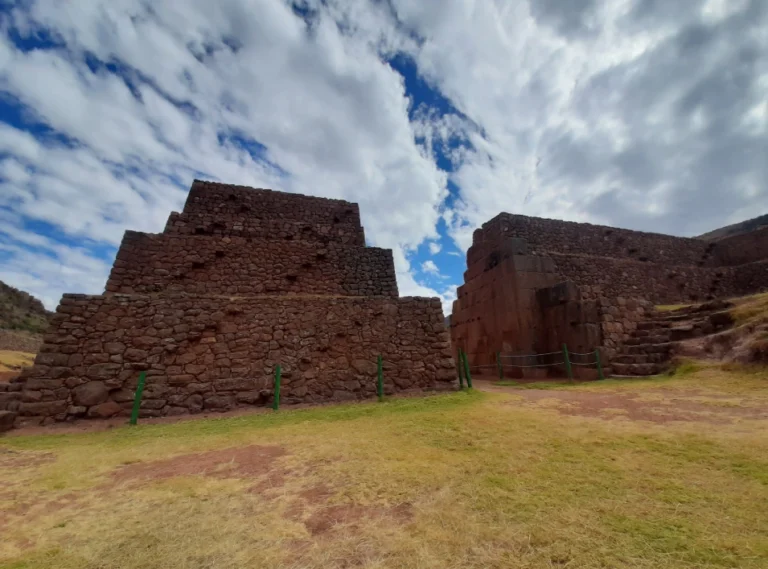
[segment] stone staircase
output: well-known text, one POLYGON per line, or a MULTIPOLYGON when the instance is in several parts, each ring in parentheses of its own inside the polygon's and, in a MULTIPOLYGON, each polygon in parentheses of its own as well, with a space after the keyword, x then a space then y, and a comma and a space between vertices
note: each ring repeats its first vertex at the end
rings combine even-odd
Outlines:
POLYGON ((636 328, 620 348, 611 365, 611 372, 614 377, 638 377, 659 374, 668 369, 678 343, 687 340, 715 333, 729 327, 733 321, 728 309, 733 305, 726 301, 716 300, 705 304, 691 306, 668 312, 655 311, 648 320, 639 322, 636 328))

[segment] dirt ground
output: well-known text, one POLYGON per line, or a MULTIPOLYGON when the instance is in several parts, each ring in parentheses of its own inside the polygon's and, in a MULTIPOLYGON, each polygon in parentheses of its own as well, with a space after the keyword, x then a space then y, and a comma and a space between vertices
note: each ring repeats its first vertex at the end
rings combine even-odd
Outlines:
MULTIPOLYGON (((646 388, 634 391, 605 389, 597 391, 579 391, 571 389, 535 389, 533 385, 526 388, 495 385, 492 379, 476 379, 473 386, 481 391, 513 394, 521 398, 526 406, 546 406, 556 408, 560 414, 576 416, 597 417, 608 420, 620 418, 657 423, 667 423, 676 421, 691 422, 703 422, 713 424, 727 424, 736 422, 741 419, 768 419, 768 401, 752 400, 708 393, 699 389, 677 389, 673 392, 660 389, 646 388)), ((585 382, 581 385, 589 386, 591 382, 585 382)), ((568 380, 561 380, 565 387, 568 380)))

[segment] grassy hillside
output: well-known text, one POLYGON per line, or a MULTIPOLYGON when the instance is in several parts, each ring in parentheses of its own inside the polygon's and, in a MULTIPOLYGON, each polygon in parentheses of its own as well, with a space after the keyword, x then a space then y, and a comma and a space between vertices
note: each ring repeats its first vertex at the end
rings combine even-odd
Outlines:
POLYGON ((735 224, 723 227, 698 236, 699 239, 714 241, 740 234, 745 233, 759 229, 768 225, 768 213, 761 216, 735 224))
POLYGON ((33 333, 43 333, 48 325, 48 318, 52 315, 44 307, 40 301, 27 293, 14 288, 0 281, 0 329, 25 331, 33 333))

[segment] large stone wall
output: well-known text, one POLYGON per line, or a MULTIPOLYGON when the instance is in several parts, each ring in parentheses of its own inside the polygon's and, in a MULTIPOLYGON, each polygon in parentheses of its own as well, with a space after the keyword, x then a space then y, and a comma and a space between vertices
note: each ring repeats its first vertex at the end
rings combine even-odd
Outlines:
POLYGON ((309 225, 330 226, 341 224, 348 224, 360 228, 360 217, 358 205, 350 202, 274 191, 266 189, 257 189, 241 186, 208 182, 197 180, 193 183, 184 207, 184 214, 200 214, 213 217, 221 221, 226 221, 225 226, 235 226, 238 218, 270 220, 284 219, 309 225))
POLYGON ((586 298, 607 297, 643 297, 657 303, 669 303, 701 301, 717 297, 746 295, 768 289, 768 228, 714 242, 683 238, 584 224, 514 215, 502 213, 474 232, 472 247, 468 250, 465 282, 470 281, 503 253, 508 244, 518 239, 526 240, 530 254, 552 258, 563 280, 572 280, 579 285, 586 298))
POLYGON ((608 363, 622 343, 634 332, 638 320, 646 318, 649 306, 710 300, 716 297, 740 296, 768 289, 768 229, 715 242, 501 213, 474 232, 472 245, 468 252, 464 283, 459 287, 450 323, 454 349, 464 349, 474 365, 490 365, 496 351, 516 354, 543 353, 555 349, 563 343, 588 352, 599 345, 608 363))
POLYGON ((718 263, 722 265, 738 265, 750 263, 757 261, 768 259, 768 226, 757 230, 716 241, 714 250, 718 263))
POLYGON ((452 388, 456 380, 448 335, 444 325, 439 299, 403 298, 326 298, 193 296, 168 293, 160 296, 138 295, 65 295, 52 322, 53 333, 47 334, 34 368, 28 374, 23 390, 4 396, 17 402, 14 406, 22 416, 51 417, 57 420, 81 416, 100 417, 129 411, 140 370, 147 373, 146 389, 141 408, 141 417, 227 409, 240 406, 267 403, 272 399, 274 366, 282 365, 282 400, 289 403, 358 399, 376 395, 377 355, 383 356, 385 392, 392 393, 407 390, 440 390, 452 388))
POLYGON ((702 301, 713 298, 739 296, 753 293, 768 287, 768 260, 743 265, 718 267, 670 266, 624 259, 578 255, 566 255, 552 253, 551 257, 561 275, 579 284, 585 298, 610 297, 643 297, 657 304, 667 304, 702 301))
POLYGON ((142 293, 170 290, 201 294, 253 294, 270 293, 372 296, 398 296, 392 251, 378 248, 352 247, 333 242, 324 245, 306 241, 264 240, 255 245, 249 238, 163 234, 154 235, 128 231, 125 235, 106 286, 107 292, 126 293, 142 293))
MULTIPOLYGON (((553 253, 572 254, 618 258, 673 265, 707 266, 716 264, 714 252, 715 243, 689 238, 683 238, 659 234, 641 232, 611 227, 502 213, 483 225, 473 236, 473 255, 484 257, 507 238, 522 238, 528 243, 532 255, 546 255, 553 253)), ((474 263, 476 259, 468 257, 468 267, 474 263)))
POLYGON ((173 212, 169 217, 164 232, 167 234, 233 236, 250 238, 252 240, 298 240, 323 244, 333 242, 362 247, 365 243, 364 232, 360 226, 350 222, 330 224, 314 224, 286 219, 266 219, 254 218, 245 213, 228 214, 223 222, 222 216, 211 213, 183 213, 173 212))
POLYGON ((32 369, 0 390, 0 410, 18 411, 22 420, 49 421, 80 417, 97 418, 128 414, 140 371, 147 371, 147 388, 140 408, 143 417, 230 409, 238 406, 267 404, 273 397, 273 375, 278 364, 283 370, 282 400, 289 403, 357 399, 375 395, 377 356, 383 356, 385 392, 456 389, 458 381, 439 299, 398 298, 392 252, 366 246, 357 205, 347 202, 195 181, 182 213, 171 215, 164 234, 126 233, 103 296, 64 295, 32 369))
POLYGON ((479 260, 480 266, 470 266, 466 274, 473 276, 457 289, 457 298, 454 302, 450 327, 454 350, 464 349, 472 366, 486 366, 494 364, 496 352, 523 354, 546 352, 549 339, 545 330, 536 296, 536 290, 556 285, 561 279, 551 259, 529 255, 525 243, 520 240, 512 240, 504 251, 490 260, 479 260))
POLYGON ((646 320, 651 316, 654 307, 653 303, 644 298, 607 297, 603 296, 596 299, 602 335, 601 352, 603 361, 608 367, 616 355, 619 349, 637 328, 639 322, 646 320))

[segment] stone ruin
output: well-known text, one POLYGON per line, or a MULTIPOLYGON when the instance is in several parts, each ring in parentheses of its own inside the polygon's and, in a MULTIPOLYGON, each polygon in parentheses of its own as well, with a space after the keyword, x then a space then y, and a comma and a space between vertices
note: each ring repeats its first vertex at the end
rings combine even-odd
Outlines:
POLYGON ((391 250, 367 247, 356 203, 195 180, 182 213, 172 213, 161 235, 126 231, 103 295, 64 294, 33 366, 0 392, 0 408, 18 413, 17 423, 61 421, 80 417, 99 418, 130 414, 139 373, 146 370, 146 385, 139 416, 148 417, 228 410, 236 407, 269 404, 273 396, 273 374, 278 363, 282 369, 281 402, 310 403, 363 399, 376 395, 377 356, 383 356, 384 393, 455 389, 458 383, 439 298, 399 297, 391 250))
MULTIPOLYGON (((459 287, 450 320, 453 348, 465 350, 472 366, 494 366, 497 351, 506 354, 539 354, 560 350, 564 342, 573 351, 584 353, 599 348, 607 371, 622 375, 645 375, 661 371, 670 351, 669 323, 650 321, 653 305, 699 302, 754 293, 768 288, 768 227, 715 242, 502 213, 474 232, 473 243, 468 252, 464 284, 459 287)), ((562 369, 542 368, 526 368, 526 376, 562 375, 562 369)), ((585 379, 597 375, 593 369, 575 368, 585 379)), ((521 377, 521 370, 505 369, 506 374, 521 377)), ((525 360, 525 364, 547 362, 543 360, 525 360)))

